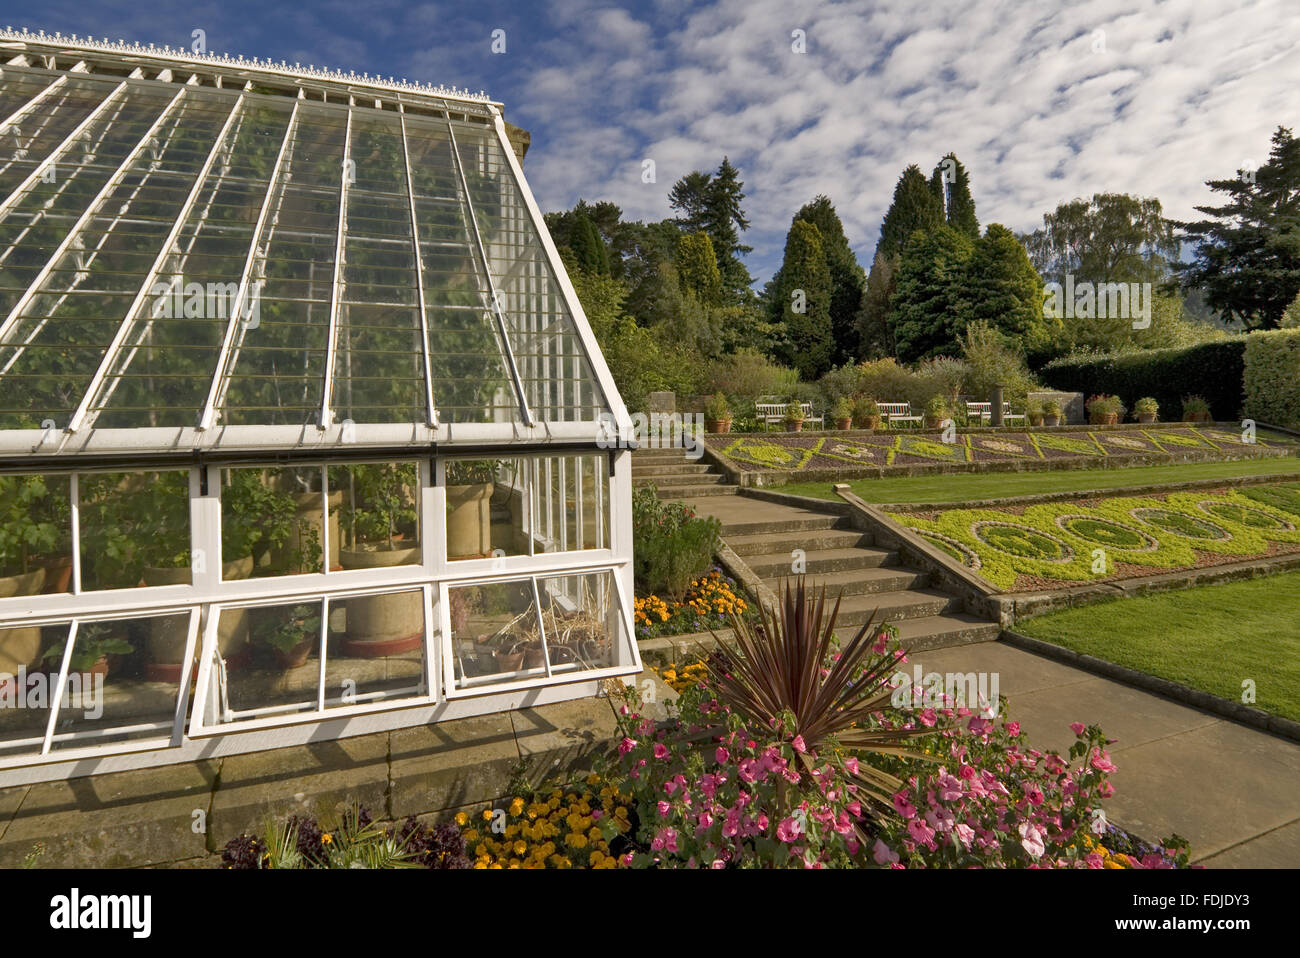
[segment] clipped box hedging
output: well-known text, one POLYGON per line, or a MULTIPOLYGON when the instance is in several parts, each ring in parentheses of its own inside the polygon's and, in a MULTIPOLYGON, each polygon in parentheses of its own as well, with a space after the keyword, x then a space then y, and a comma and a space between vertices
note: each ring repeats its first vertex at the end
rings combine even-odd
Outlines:
POLYGON ((1243 380, 1246 415, 1263 423, 1300 430, 1300 328, 1251 333, 1246 337, 1243 380))
POLYGON ((1130 410, 1138 399, 1149 396, 1158 400, 1160 420, 1181 420, 1183 396, 1200 395, 1207 401, 1216 420, 1225 421, 1237 418, 1242 408, 1242 390, 1246 336, 1191 346, 1077 359, 1063 358, 1047 364, 1038 375, 1045 383, 1055 389, 1082 392, 1086 395, 1110 394, 1119 396, 1130 410))

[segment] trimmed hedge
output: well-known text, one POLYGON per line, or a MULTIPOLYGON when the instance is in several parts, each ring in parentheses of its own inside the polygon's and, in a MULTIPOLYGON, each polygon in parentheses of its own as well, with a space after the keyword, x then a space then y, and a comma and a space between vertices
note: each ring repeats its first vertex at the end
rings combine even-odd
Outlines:
POLYGON ((1181 420, 1183 396, 1199 395, 1206 399, 1216 420, 1225 421, 1237 418, 1242 408, 1244 363, 1247 336, 1181 348, 1161 349, 1083 359, 1057 359, 1043 367, 1039 375, 1046 384, 1057 390, 1082 392, 1087 397, 1099 394, 1118 395, 1129 409, 1140 398, 1149 396, 1158 400, 1161 420, 1181 420))
POLYGON ((1300 430, 1300 329, 1281 329, 1251 333, 1246 338, 1243 379, 1246 415, 1265 423, 1300 430))

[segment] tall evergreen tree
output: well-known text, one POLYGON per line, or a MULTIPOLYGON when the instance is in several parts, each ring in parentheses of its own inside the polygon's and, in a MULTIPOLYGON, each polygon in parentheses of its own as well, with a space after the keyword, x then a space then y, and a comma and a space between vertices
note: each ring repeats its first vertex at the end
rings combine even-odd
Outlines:
POLYGON ((817 227, 831 277, 831 299, 829 304, 833 345, 832 364, 837 365, 856 360, 860 352, 857 320, 866 281, 866 277, 853 252, 845 235, 842 223, 830 199, 824 195, 819 195, 797 212, 793 221, 803 221, 817 227))
POLYGON ((832 366, 833 346, 830 310, 832 279, 817 226, 797 219, 788 233, 779 281, 769 286, 774 303, 779 303, 782 340, 779 350, 785 363, 797 369, 805 380, 816 380, 832 366))
POLYGON ((719 304, 721 297, 721 277, 711 239, 708 234, 701 232, 682 234, 678 240, 675 263, 683 291, 690 292, 705 306, 714 306, 719 304))
POLYGON ((962 294, 967 266, 973 254, 974 245, 967 235, 943 224, 925 232, 916 232, 904 250, 899 269, 896 290, 890 301, 889 323, 895 340, 898 360, 908 362, 940 355, 957 355, 959 348, 959 339, 967 324, 967 309, 962 294))
POLYGON ((677 212, 676 223, 683 232, 692 233, 706 230, 710 191, 712 184, 712 174, 697 170, 689 173, 679 179, 669 190, 669 201, 671 208, 677 212))
POLYGON ((739 178, 739 172, 725 156, 710 184, 706 206, 705 229, 713 243, 722 279, 723 290, 730 302, 740 302, 754 280, 740 259, 753 248, 740 242, 739 233, 749 228, 749 222, 743 211, 743 183, 739 178))
POLYGON ((936 166, 930 180, 931 191, 938 199, 946 224, 976 240, 980 238, 980 230, 973 198, 970 191, 969 174, 953 152, 944 156, 936 166))
POLYGON ((570 246, 574 252, 578 265, 592 275, 608 276, 610 272, 610 262, 604 240, 600 237, 591 221, 583 212, 575 218, 570 246))
POLYGON ((908 166, 901 175, 896 185, 891 204, 882 222, 877 249, 887 257, 900 256, 916 230, 928 231, 942 224, 943 218, 941 203, 919 167, 914 164, 908 166))
POLYGON ((1178 224, 1182 237, 1197 245, 1194 262, 1174 266, 1184 288, 1204 288, 1207 303, 1227 317, 1240 322, 1249 330, 1278 327, 1287 308, 1300 290, 1300 143, 1288 128, 1280 127, 1273 134, 1269 160, 1256 171, 1240 171, 1236 178, 1206 181, 1211 190, 1227 195, 1227 202, 1220 206, 1197 206, 1209 219, 1178 224))
POLYGON ((859 354, 861 358, 876 359, 894 356, 895 346, 888 320, 889 302, 896 289, 898 257, 888 257, 878 250, 876 254, 862 294, 857 320, 859 343, 859 354))
MULTIPOLYGON (((1036 354, 1047 348, 1053 338, 1061 333, 1062 325, 1059 319, 1045 318, 1043 307, 1043 281, 1030 261, 1024 248, 1012 231, 999 224, 990 224, 984 235, 977 240, 960 285, 959 294, 964 302, 962 312, 967 323, 983 321, 1017 344, 1025 352, 1036 354)), ((957 330, 958 337, 965 331, 957 330)))

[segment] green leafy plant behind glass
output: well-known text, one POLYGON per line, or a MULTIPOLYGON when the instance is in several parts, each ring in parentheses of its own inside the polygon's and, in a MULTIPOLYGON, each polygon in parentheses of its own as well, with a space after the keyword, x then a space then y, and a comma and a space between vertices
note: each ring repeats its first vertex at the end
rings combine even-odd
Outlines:
POLYGON ((0 476, 0 576, 13 576, 28 573, 31 558, 54 551, 61 539, 60 527, 42 515, 54 497, 47 488, 44 478, 40 476, 0 476))

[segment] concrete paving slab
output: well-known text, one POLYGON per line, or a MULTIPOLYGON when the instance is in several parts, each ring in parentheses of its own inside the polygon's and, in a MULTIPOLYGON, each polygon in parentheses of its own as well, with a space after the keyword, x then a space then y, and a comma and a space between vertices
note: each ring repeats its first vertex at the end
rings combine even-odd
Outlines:
POLYGON ((33 785, 0 841, 0 868, 19 867, 38 841, 47 847, 36 867, 89 868, 131 867, 203 856, 208 851, 202 827, 208 815, 218 764, 203 761, 187 765, 115 773, 33 785))
POLYGON ((210 826, 214 847, 220 849, 229 839, 244 833, 262 833, 268 816, 335 814, 353 800, 366 807, 374 818, 388 817, 388 732, 350 738, 313 743, 307 746, 233 756, 223 759, 219 782, 214 796, 210 826))
POLYGON ((1278 829, 1265 833, 1210 857, 1200 859, 1196 862, 1208 868, 1300 868, 1300 822, 1293 822, 1278 829))
POLYGON ((504 796, 510 779, 520 762, 520 753, 508 714, 495 714, 436 723, 432 725, 391 732, 390 807, 394 818, 492 802, 504 796))
POLYGON ((1018 697, 1043 689, 1057 688, 1094 679, 1092 674, 1022 650, 1001 642, 987 642, 977 644, 922 652, 909 656, 910 662, 922 664, 926 671, 953 672, 982 671, 998 673, 1000 693, 1012 697, 1013 708, 1017 703, 1018 697))
POLYGON ((528 781, 536 786, 559 775, 577 773, 590 768, 597 755, 610 753, 616 741, 617 729, 613 704, 608 697, 596 697, 513 711, 509 714, 528 781))
POLYGON ((18 786, 0 790, 0 839, 1 841, 12 819, 22 804, 31 786, 18 786))

